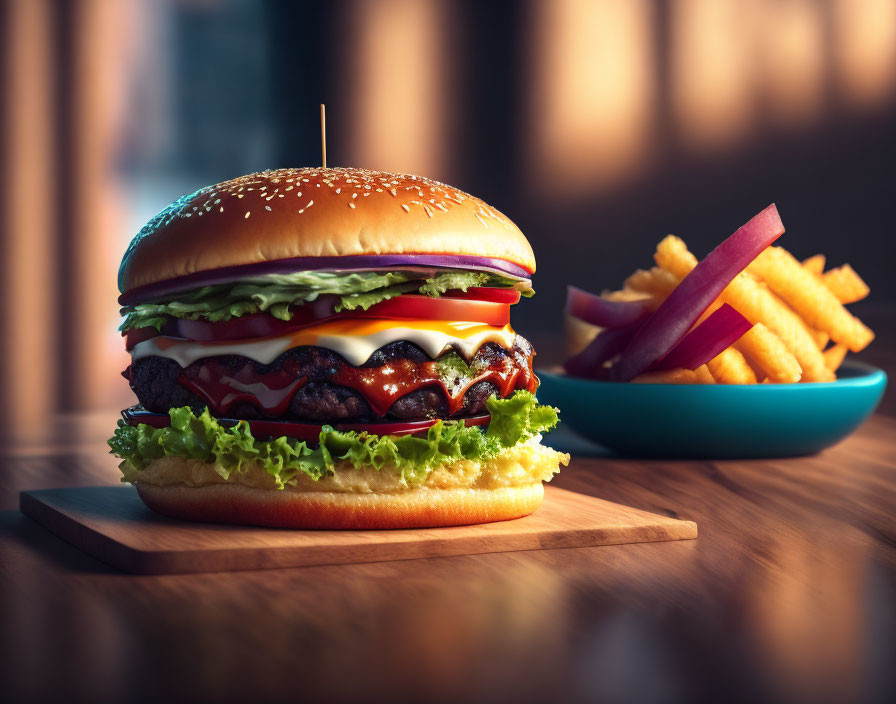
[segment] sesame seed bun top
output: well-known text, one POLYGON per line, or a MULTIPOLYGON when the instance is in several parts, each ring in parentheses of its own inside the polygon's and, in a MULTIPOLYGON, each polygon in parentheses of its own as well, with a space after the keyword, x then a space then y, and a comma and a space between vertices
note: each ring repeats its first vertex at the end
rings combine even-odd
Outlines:
POLYGON ((151 220, 132 241, 120 266, 119 285, 121 292, 218 269, 300 258, 344 257, 362 255, 453 255, 488 258, 510 263, 531 273, 535 270, 534 252, 523 234, 506 216, 477 198, 438 182, 417 176, 349 168, 301 168, 260 172, 210 186, 177 200, 151 220))

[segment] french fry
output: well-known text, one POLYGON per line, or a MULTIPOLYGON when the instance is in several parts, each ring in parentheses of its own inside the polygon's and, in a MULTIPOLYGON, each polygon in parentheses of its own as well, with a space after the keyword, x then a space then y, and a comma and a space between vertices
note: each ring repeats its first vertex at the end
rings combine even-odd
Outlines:
POLYGON ((773 383, 798 383, 802 376, 802 370, 796 358, 788 349, 778 336, 773 333, 761 322, 757 322, 749 331, 736 342, 734 346, 747 358, 748 362, 752 362, 761 373, 763 377, 773 383))
POLYGON ((676 288, 680 280, 669 272, 659 267, 654 267, 649 270, 637 269, 633 274, 626 279, 624 284, 625 288, 645 293, 663 300, 676 288))
POLYGON ((836 372, 842 363, 848 350, 845 345, 839 344, 835 344, 823 352, 824 359, 828 367, 832 372, 836 372))
POLYGON ((700 383, 700 376, 694 371, 686 369, 677 368, 673 369, 651 372, 647 372, 635 377, 631 383, 652 384, 696 384, 700 383))
POLYGON ((825 286, 831 291, 841 304, 853 303, 863 299, 869 295, 870 289, 848 263, 839 267, 825 272, 822 276, 822 280, 825 286))
MULTIPOLYGON (((730 304, 754 324, 761 323, 777 336, 795 358, 802 370, 801 381, 831 381, 832 375, 825 365, 821 354, 804 323, 796 313, 778 299, 764 286, 746 273, 740 273, 721 294, 720 299, 730 304)), ((655 255, 656 264, 683 279, 697 264, 697 260, 680 239, 670 235, 663 239, 658 246, 655 255)), ((787 369, 761 367, 773 380, 778 376, 792 377, 794 369, 792 362, 787 360, 787 369)), ((757 364, 770 359, 760 351, 748 352, 757 364)), ((799 268, 807 277, 813 276, 799 268)))
POLYGON ((629 289, 622 289, 624 290, 610 291, 603 291, 600 296, 612 301, 640 301, 649 302, 652 297, 646 293, 629 289))
MULTIPOLYGON (((769 296, 775 301, 780 310, 784 310, 793 315, 792 320, 799 324, 805 332, 813 341, 819 351, 824 350, 830 340, 829 335, 823 331, 812 328, 786 303, 777 295, 769 289, 765 282, 760 282, 762 287, 767 291, 769 296)), ((822 381, 826 379, 812 379, 816 381, 822 381)))
POLYGON ((707 363, 708 368, 716 383, 723 384, 757 384, 757 377, 747 362, 742 353, 733 347, 729 347, 707 363))
POLYGON ((874 333, 858 319, 847 311, 832 292, 816 276, 805 270, 790 253, 780 247, 768 247, 747 268, 762 278, 768 286, 802 317, 808 326, 828 333, 834 342, 844 344, 853 352, 862 351, 874 338, 874 333))
POLYGON ((828 334, 822 331, 813 329, 809 329, 809 333, 812 337, 816 344, 819 350, 824 350, 830 340, 830 338, 828 334))
POLYGON ((817 276, 821 276, 823 274, 826 263, 826 259, 824 255, 820 254, 817 254, 802 261, 802 265, 807 271, 817 276))
POLYGON ((576 355, 584 349, 594 338, 600 332, 602 328, 592 325, 566 313, 564 319, 566 350, 566 358, 568 359, 576 355))
POLYGON ((707 365, 705 364, 694 370, 696 374, 698 379, 698 383, 705 384, 712 384, 716 383, 714 378, 709 370, 707 365))
MULTIPOLYGON (((704 321, 724 304, 730 304, 752 323, 752 327, 738 340, 707 363, 695 370, 675 369, 644 373, 633 379, 634 383, 693 384, 732 384, 818 382, 833 380, 848 351, 860 351, 874 339, 874 333, 843 306, 869 296, 869 287, 848 264, 826 271, 826 257, 820 253, 799 262, 785 248, 769 247, 732 281, 698 318, 694 327, 704 321)), ((641 301, 651 311, 656 310, 699 263, 680 238, 669 235, 658 244, 654 257, 657 266, 647 270, 639 269, 626 279, 622 291, 604 291, 603 297, 615 301, 641 301)), ((566 319, 567 343, 570 355, 583 348, 600 329, 577 320, 566 319)))

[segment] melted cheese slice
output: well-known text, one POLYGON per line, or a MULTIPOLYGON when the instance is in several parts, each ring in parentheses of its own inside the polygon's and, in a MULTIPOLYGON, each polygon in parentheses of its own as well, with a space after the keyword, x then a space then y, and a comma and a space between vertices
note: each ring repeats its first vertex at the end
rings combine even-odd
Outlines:
POLYGON ((402 321, 378 319, 361 320, 355 319, 329 321, 282 336, 239 341, 205 342, 190 341, 161 336, 138 343, 131 350, 133 362, 152 355, 176 360, 181 367, 186 367, 199 359, 222 355, 239 355, 264 364, 269 364, 286 351, 299 346, 317 346, 329 349, 341 355, 351 365, 358 366, 367 361, 374 351, 387 344, 404 340, 416 344, 434 359, 451 346, 469 360, 485 342, 494 342, 507 349, 512 347, 516 332, 509 325, 494 327, 475 322, 419 321, 402 321))

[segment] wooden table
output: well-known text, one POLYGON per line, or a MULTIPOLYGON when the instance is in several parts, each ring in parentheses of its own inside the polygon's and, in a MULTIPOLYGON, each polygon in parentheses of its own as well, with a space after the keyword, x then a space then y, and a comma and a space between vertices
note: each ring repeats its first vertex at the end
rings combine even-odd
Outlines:
POLYGON ((117 482, 115 462, 101 447, 115 414, 100 414, 80 419, 58 419, 53 442, 19 448, 2 459, 0 485, 0 700, 176 701, 364 700, 371 701, 482 701, 807 702, 896 701, 896 420, 880 413, 843 444, 812 458, 764 461, 647 461, 578 455, 556 484, 647 510, 697 520, 701 532, 697 541, 498 554, 358 565, 236 573, 145 577, 120 574, 55 538, 16 510, 19 490, 117 482))

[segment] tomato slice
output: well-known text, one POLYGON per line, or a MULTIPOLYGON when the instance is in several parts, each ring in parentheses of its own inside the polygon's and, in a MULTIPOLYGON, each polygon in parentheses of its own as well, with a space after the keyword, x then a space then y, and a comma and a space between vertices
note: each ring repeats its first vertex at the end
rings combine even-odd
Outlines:
POLYGON ((500 303, 511 305, 518 303, 521 297, 520 292, 512 289, 505 289, 485 287, 473 287, 463 291, 453 290, 442 294, 442 297, 467 299, 500 303))
MULTIPOLYGON (((165 327, 162 334, 169 336, 204 342, 247 339, 283 335, 303 327, 334 318, 377 318, 477 322, 501 328, 509 323, 509 303, 451 297, 436 298, 413 295, 402 295, 377 304, 366 310, 359 309, 337 313, 333 312, 334 299, 318 301, 311 305, 296 307, 291 321, 278 320, 265 312, 215 323, 201 320, 172 319, 165 327)), ((153 328, 141 328, 126 332, 126 348, 131 349, 134 345, 161 334, 153 328)))
POLYGON ((346 317, 363 317, 432 320, 475 322, 501 327, 509 323, 509 304, 479 300, 469 300, 457 298, 437 298, 413 295, 403 295, 374 305, 366 311, 355 310, 346 313, 346 317))
MULTIPOLYGON (((287 421, 267 420, 248 420, 250 430, 255 438, 287 436, 308 442, 317 442, 323 425, 287 421)), ((416 435, 425 433, 436 421, 431 419, 420 421, 376 423, 338 424, 332 425, 336 430, 345 431, 365 432, 376 435, 416 435)), ((121 413, 128 425, 144 424, 159 428, 170 426, 170 417, 166 414, 154 413, 146 411, 134 411, 127 409, 121 413)), ((488 425, 491 415, 485 414, 463 419, 467 427, 488 425)), ((222 424, 231 425, 236 423, 236 419, 218 419, 222 424)))

